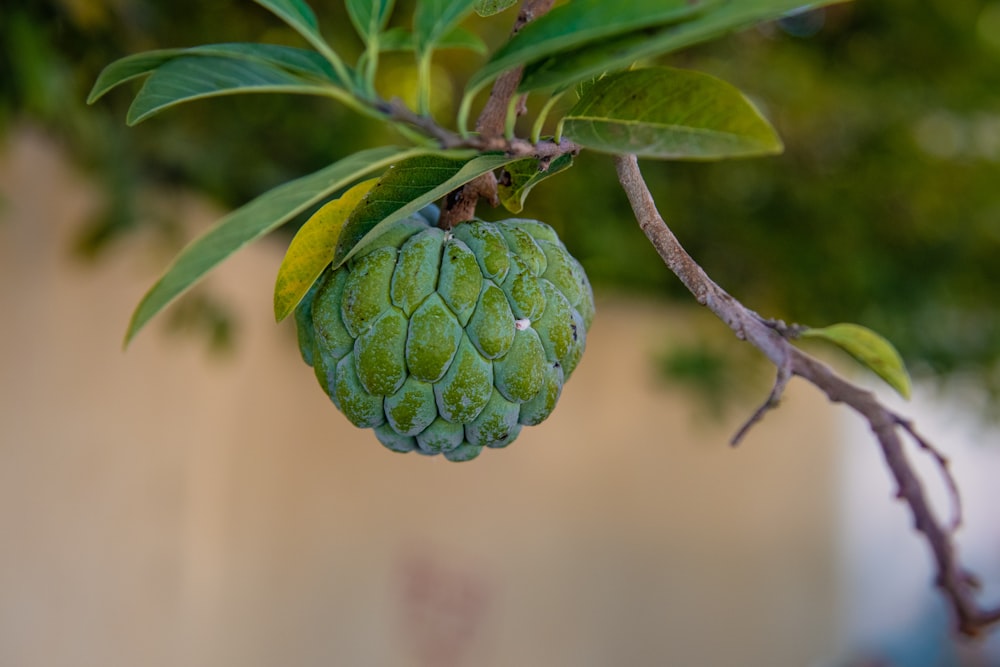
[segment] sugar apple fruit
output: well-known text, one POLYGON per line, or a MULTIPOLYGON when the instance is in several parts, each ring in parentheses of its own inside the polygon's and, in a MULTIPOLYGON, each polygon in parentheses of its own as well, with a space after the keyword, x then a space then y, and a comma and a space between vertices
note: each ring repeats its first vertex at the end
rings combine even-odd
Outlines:
POLYGON ((592 289, 581 265, 570 255, 551 227, 535 220, 514 219, 501 222, 467 221, 447 232, 435 226, 436 214, 425 211, 397 223, 339 268, 328 267, 295 311, 300 347, 305 362, 313 366, 320 385, 346 417, 358 427, 373 429, 378 441, 393 451, 443 455, 452 462, 475 458, 484 447, 505 447, 517 437, 523 425, 537 425, 553 411, 565 382, 579 363, 594 312, 592 289))

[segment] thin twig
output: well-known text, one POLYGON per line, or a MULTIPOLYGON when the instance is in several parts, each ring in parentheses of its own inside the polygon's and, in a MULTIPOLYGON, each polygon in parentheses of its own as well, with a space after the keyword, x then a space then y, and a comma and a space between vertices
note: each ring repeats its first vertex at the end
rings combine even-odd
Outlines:
MULTIPOLYGON (((922 533, 932 553, 936 570, 936 582, 953 609, 957 629, 967 635, 976 635, 991 625, 1000 623, 1000 608, 982 608, 977 599, 977 580, 960 563, 953 537, 956 520, 946 527, 936 517, 929 504, 920 479, 906 456, 899 430, 908 433, 920 447, 931 454, 944 472, 953 495, 957 499, 958 493, 944 457, 915 431, 910 422, 881 404, 874 394, 847 381, 824 364, 792 345, 781 329, 748 309, 713 282, 683 248, 662 218, 643 179, 635 155, 616 157, 618 176, 641 228, 669 268, 701 303, 707 306, 741 338, 755 346, 779 369, 788 369, 791 375, 801 377, 823 391, 830 401, 847 405, 867 421, 879 443, 886 463, 897 485, 897 495, 909 507, 916 530, 922 533)), ((771 396, 780 395, 781 371, 771 396)))
POLYGON ((520 138, 505 139, 502 135, 490 136, 472 135, 465 138, 438 125, 432 118, 415 113, 400 100, 395 98, 390 101, 382 101, 376 104, 377 110, 385 116, 386 120, 405 124, 413 127, 432 139, 443 149, 471 149, 481 152, 502 152, 513 157, 533 157, 543 160, 550 160, 567 153, 577 154, 581 149, 579 145, 567 139, 559 141, 547 140, 535 142, 520 138))
POLYGON ((734 447, 738 445, 754 425, 760 421, 767 412, 775 408, 779 405, 780 399, 792 376, 791 370, 785 366, 779 366, 775 382, 769 395, 765 402, 757 409, 731 439, 730 444, 734 447))
POLYGON ((961 527, 963 520, 963 514, 961 496, 955 479, 951 471, 950 462, 938 449, 918 433, 910 420, 902 419, 897 423, 904 429, 918 446, 922 450, 932 457, 941 471, 951 499, 953 510, 952 519, 949 524, 949 531, 953 533, 961 527))

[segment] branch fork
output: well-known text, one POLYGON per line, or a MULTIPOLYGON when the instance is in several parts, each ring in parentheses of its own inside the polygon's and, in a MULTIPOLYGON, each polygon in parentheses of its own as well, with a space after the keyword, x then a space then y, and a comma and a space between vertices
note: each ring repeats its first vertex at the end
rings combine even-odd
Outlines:
POLYGON ((936 583, 952 608, 956 629, 967 636, 974 636, 1000 622, 1000 607, 985 608, 977 601, 978 581, 959 561, 953 535, 962 522, 960 497, 946 457, 918 433, 911 422, 880 403, 874 394, 845 380, 826 365, 792 345, 790 341, 802 329, 776 320, 765 320, 744 306, 710 279, 681 246, 658 212, 633 155, 615 157, 618 175, 641 228, 657 250, 664 262, 698 300, 730 327, 738 337, 757 347, 778 369, 775 383, 766 401, 736 434, 732 444, 739 442, 768 411, 774 408, 792 377, 801 377, 825 393, 831 402, 843 403, 868 421, 897 486, 897 497, 908 506, 917 531, 922 533, 932 553, 936 571, 936 583), (920 479, 906 455, 900 431, 907 435, 937 463, 952 498, 953 516, 946 525, 937 518, 929 504, 920 479))
MULTIPOLYGON (((961 501, 947 459, 928 441, 918 434, 911 422, 880 403, 874 394, 842 378, 826 365, 791 344, 804 328, 777 320, 767 320, 745 306, 714 282, 683 248, 658 211, 633 154, 615 157, 616 171, 640 227, 669 269, 677 276, 698 302, 708 308, 740 338, 760 350, 777 368, 776 378, 768 397, 733 437, 732 444, 737 445, 766 414, 777 406, 792 378, 798 376, 820 389, 831 402, 845 404, 868 422, 897 486, 897 497, 908 506, 916 528, 930 547, 936 571, 936 583, 952 608, 956 629, 969 637, 1000 623, 1000 607, 986 608, 977 602, 978 580, 960 563, 953 537, 962 521, 961 501), (907 434, 919 449, 934 459, 950 491, 954 513, 947 525, 936 518, 924 492, 922 482, 907 457, 900 433, 907 434)), ((470 148, 479 151, 501 151, 511 156, 535 157, 544 163, 564 153, 577 153, 581 147, 567 140, 534 142, 503 135, 509 108, 523 114, 523 98, 512 104, 522 72, 518 67, 498 77, 476 125, 477 134, 465 137, 440 127, 430 118, 416 114, 398 100, 377 103, 376 108, 390 120, 418 129, 444 149, 470 148)), ((448 195, 439 225, 446 229, 473 216, 479 198, 497 202, 497 179, 490 172, 448 195)), ((550 10, 555 0, 525 0, 512 32, 517 33, 525 24, 550 10)))

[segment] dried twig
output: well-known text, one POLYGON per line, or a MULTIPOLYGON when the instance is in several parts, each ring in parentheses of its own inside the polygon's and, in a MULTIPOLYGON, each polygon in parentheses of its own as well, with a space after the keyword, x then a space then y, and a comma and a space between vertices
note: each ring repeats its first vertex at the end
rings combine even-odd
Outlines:
POLYGON ((845 404, 867 420, 880 446, 885 460, 898 487, 897 496, 909 506, 916 530, 923 534, 931 550, 936 568, 936 582, 953 609, 958 631, 971 636, 1000 621, 1000 608, 982 608, 976 598, 977 580, 960 564, 953 538, 954 529, 961 521, 957 489, 944 456, 916 433, 910 422, 881 404, 874 394, 845 380, 824 364, 792 345, 783 331, 744 306, 715 283, 685 251, 662 218, 643 179, 635 156, 616 157, 618 175, 641 228, 665 262, 701 304, 705 305, 734 331, 738 338, 746 340, 760 350, 779 370, 778 378, 767 402, 739 433, 739 438, 773 405, 791 376, 799 376, 823 391, 830 401, 845 404), (936 518, 925 495, 920 479, 906 456, 900 434, 900 429, 911 436, 922 449, 930 453, 940 466, 956 501, 956 517, 947 527, 936 518))

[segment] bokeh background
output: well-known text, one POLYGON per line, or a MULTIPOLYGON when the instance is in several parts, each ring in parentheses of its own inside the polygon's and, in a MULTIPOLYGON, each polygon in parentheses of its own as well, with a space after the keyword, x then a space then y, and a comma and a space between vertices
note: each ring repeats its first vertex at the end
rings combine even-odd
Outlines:
MULTIPOLYGON (((691 303, 638 232, 607 157, 583 154, 573 169, 536 187, 523 213, 556 226, 596 284, 599 311, 584 360, 550 421, 524 433, 513 447, 461 465, 390 454, 335 413, 298 357, 290 325, 273 325, 270 301, 274 274, 298 221, 240 254, 162 316, 123 354, 119 343, 131 309, 177 249, 224 212, 283 182, 375 142, 399 141, 377 125, 328 102, 304 97, 242 96, 186 105, 130 129, 123 124, 130 90, 117 90, 91 108, 82 101, 101 67, 115 58, 146 49, 226 41, 300 42, 271 15, 249 1, 35 0, 0 4, 0 582, 0 664, 21 665, 1000 665, 997 638, 971 643, 950 638, 947 614, 932 590, 926 549, 912 533, 864 425, 802 385, 735 451, 725 443, 771 385, 767 366, 691 303)), ((1000 446, 994 417, 1000 392, 1000 190, 1000 1, 861 2, 793 16, 663 60, 717 74, 745 90, 779 129, 787 148, 781 157, 719 164, 642 164, 661 209, 687 247, 716 280, 760 313, 814 325, 853 320, 877 329, 896 343, 918 381, 914 403, 901 406, 952 459, 968 505, 960 542, 989 599, 1000 599, 1000 530, 995 509, 1000 446)), ((445 50, 435 62, 437 117, 449 118, 478 57, 445 50)), ((315 1, 324 34, 352 60, 361 48, 339 3, 315 1)), ((413 64, 402 54, 385 61, 380 90, 412 97, 413 64)), ((509 13, 466 24, 497 45, 513 20, 509 13)), ((406 24, 413 3, 399 2, 395 22, 406 24)), ((949 511, 933 468, 928 483, 949 511)), ((831 362, 852 373, 850 361, 830 354, 831 362)), ((860 371, 855 378, 894 399, 860 371)))

